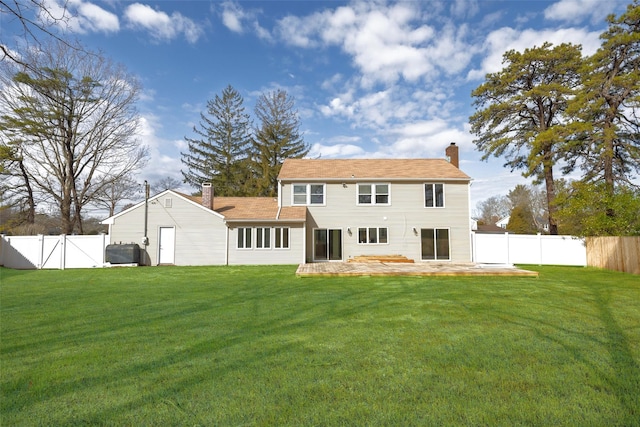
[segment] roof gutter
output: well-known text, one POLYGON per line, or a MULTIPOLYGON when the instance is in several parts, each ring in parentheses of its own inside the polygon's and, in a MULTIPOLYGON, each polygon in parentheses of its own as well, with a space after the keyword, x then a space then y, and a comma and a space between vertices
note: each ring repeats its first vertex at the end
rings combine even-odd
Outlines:
POLYGON ((307 219, 273 219, 256 218, 252 219, 227 219, 224 224, 237 223, 285 223, 283 222, 290 223, 305 223, 307 219))
POLYGON ((412 182, 435 181, 448 181, 467 182, 471 181, 471 177, 407 177, 385 178, 360 177, 330 178, 319 178, 316 177, 312 178, 295 178, 287 179, 288 182, 323 182, 327 183, 332 182, 412 182))

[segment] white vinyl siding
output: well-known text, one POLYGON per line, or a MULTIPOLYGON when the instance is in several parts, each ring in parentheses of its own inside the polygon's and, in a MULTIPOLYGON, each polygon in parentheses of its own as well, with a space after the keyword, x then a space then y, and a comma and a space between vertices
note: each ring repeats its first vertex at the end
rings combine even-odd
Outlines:
MULTIPOLYGON (((450 228, 450 262, 471 262, 471 252, 469 194, 469 182, 415 180, 411 181, 390 181, 390 205, 361 205, 357 204, 358 192, 358 184, 370 183, 364 179, 360 182, 354 179, 326 183, 325 206, 307 205, 307 230, 305 242, 306 248, 306 262, 314 262, 313 228, 331 229, 338 228, 343 230, 343 259, 347 260, 360 255, 380 255, 401 254, 417 262, 421 262, 421 245, 420 230, 424 228, 450 228), (388 244, 359 244, 358 231, 362 227, 373 227, 388 229, 388 244), (437 208, 425 208, 425 183, 443 184, 445 206, 437 208)), ((292 199, 293 185, 299 183, 283 182, 281 189, 282 199, 285 207, 292 199)), ((292 238, 292 247, 299 243, 292 238)))
POLYGON ((241 227, 232 227, 230 231, 230 242, 237 241, 239 230, 251 230, 253 241, 252 248, 244 249, 238 249, 234 243, 229 253, 228 264, 233 265, 259 265, 282 264, 298 264, 304 261, 303 255, 305 239, 304 234, 305 229, 303 224, 284 224, 277 227, 265 227, 265 224, 255 223, 243 223, 241 227), (267 248, 265 238, 269 242, 267 248))
MULTIPOLYGON (((224 265, 226 261, 226 247, 227 229, 221 217, 182 197, 173 194, 169 196, 165 195, 150 198, 148 203, 147 226, 148 245, 141 244, 144 234, 145 212, 144 203, 120 216, 116 216, 110 229, 109 239, 111 243, 124 242, 134 242, 139 244, 141 249, 141 262, 145 265, 158 265, 160 227, 175 227, 175 256, 173 264, 182 266, 193 265, 224 265), (169 197, 172 201, 170 208, 166 207, 166 201, 169 197)), ((230 243, 235 249, 235 241, 230 243)))

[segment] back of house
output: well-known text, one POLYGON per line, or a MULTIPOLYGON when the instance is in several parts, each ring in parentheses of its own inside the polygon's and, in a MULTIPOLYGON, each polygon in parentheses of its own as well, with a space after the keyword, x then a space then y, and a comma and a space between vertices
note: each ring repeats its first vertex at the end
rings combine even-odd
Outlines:
POLYGON ((344 261, 363 256, 383 256, 400 255, 414 261, 436 261, 471 262, 469 193, 470 178, 458 168, 458 147, 453 144, 447 148, 448 159, 285 159, 279 175, 279 206, 303 206, 307 208, 305 262, 344 261))
POLYGON ((411 261, 438 262, 471 262, 469 194, 470 178, 458 168, 458 147, 452 143, 446 150, 447 159, 286 159, 279 173, 278 198, 256 197, 216 197, 214 188, 209 183, 203 183, 202 196, 189 196, 169 189, 103 221, 109 225, 110 243, 138 243, 141 247, 143 265, 172 264, 177 265, 282 264, 313 262, 348 261, 360 256, 401 256, 411 261))

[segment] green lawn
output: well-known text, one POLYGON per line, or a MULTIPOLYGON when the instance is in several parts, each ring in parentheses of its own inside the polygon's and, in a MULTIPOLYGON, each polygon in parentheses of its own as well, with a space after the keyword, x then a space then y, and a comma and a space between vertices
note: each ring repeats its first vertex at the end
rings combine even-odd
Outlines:
POLYGON ((296 278, 294 266, 278 267, 167 267, 50 271, 15 271, 0 268, 0 340, 0 425, 292 425, 503 425, 640 426, 640 276, 584 268, 534 267, 540 278, 422 278, 416 277, 296 278))

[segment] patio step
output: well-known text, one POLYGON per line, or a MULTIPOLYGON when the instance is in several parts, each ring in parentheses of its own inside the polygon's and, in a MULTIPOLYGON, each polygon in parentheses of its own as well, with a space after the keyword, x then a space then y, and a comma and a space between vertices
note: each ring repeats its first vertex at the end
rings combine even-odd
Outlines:
POLYGON ((410 259, 405 256, 401 255, 363 255, 359 256, 356 256, 348 260, 348 262, 373 263, 414 263, 414 260, 410 259))

